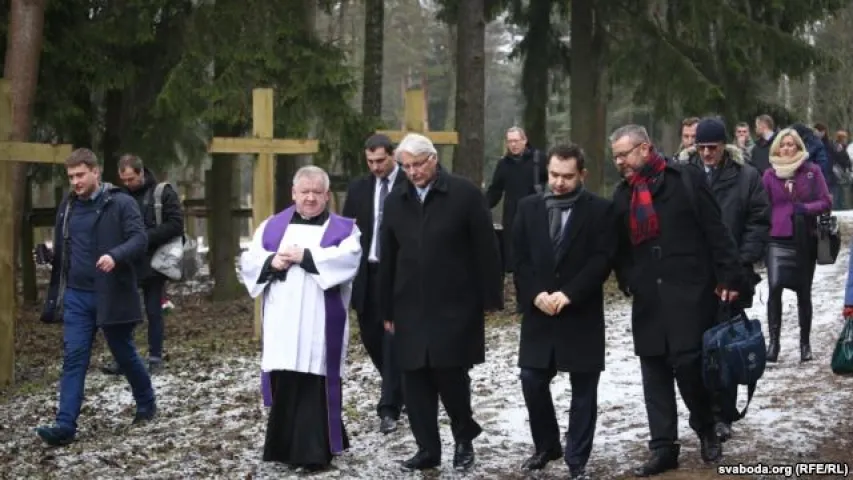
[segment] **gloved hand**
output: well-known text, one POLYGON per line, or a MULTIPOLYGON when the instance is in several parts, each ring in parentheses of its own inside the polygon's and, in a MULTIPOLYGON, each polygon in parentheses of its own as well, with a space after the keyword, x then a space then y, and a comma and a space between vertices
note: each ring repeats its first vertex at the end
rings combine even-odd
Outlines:
POLYGON ((795 203, 794 206, 794 213, 797 214, 806 214, 807 210, 804 204, 800 203, 795 203))
POLYGON ((844 319, 853 317, 853 306, 849 305, 845 305, 843 309, 843 311, 842 315, 844 319))

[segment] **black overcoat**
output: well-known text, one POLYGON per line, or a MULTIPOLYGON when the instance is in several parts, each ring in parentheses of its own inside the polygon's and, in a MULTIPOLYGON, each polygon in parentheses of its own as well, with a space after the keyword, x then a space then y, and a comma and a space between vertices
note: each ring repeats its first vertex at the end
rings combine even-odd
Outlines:
POLYGON ((523 310, 518 365, 523 368, 549 368, 553 361, 558 371, 579 372, 603 371, 604 367, 605 349, 605 330, 603 296, 603 285, 610 273, 610 262, 615 249, 615 219, 611 201, 583 191, 572 209, 566 223, 561 246, 555 249, 550 238, 548 217, 544 197, 539 194, 528 196, 519 202, 512 236, 515 259, 514 271, 519 285, 519 303, 523 310), (542 292, 562 291, 572 302, 556 316, 548 316, 533 304, 535 297, 542 292))
POLYGON ((629 210, 632 189, 623 181, 614 192, 614 204, 618 218, 619 244, 616 260, 617 274, 621 288, 633 295, 632 324, 635 352, 639 356, 654 356, 692 352, 702 349, 702 334, 716 321, 720 301, 714 292, 717 286, 740 290, 742 279, 738 250, 728 229, 723 223, 720 208, 701 173, 695 168, 668 166, 651 186, 654 208, 659 218, 660 236, 635 246, 629 242, 629 210), (693 192, 692 200, 681 175, 687 175, 693 192))
POLYGON ((393 323, 395 347, 402 371, 426 368, 469 367, 484 362, 485 354, 484 311, 502 308, 503 277, 498 246, 490 211, 482 192, 468 180, 440 169, 422 204, 414 186, 407 180, 403 188, 392 191, 386 199, 381 229, 382 255, 380 262, 381 301, 383 318, 393 323))

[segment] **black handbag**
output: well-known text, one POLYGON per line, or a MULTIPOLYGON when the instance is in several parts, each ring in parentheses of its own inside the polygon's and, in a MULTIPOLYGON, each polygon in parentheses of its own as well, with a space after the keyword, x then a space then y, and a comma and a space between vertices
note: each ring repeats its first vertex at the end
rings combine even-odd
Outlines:
MULTIPOLYGON (((841 245, 839 227, 837 217, 828 212, 824 212, 817 217, 816 222, 817 252, 816 263, 820 265, 830 265, 835 263, 839 254, 841 245)), ((811 200, 817 200, 816 189, 816 177, 812 175, 810 181, 811 200)))
POLYGON ((839 254, 841 245, 838 221, 836 216, 827 213, 818 217, 817 222, 817 264, 822 265, 830 265, 835 263, 839 254))
POLYGON ((783 288, 798 291, 802 288, 804 281, 804 274, 802 268, 799 252, 794 244, 789 245, 785 244, 771 243, 768 246, 766 262, 768 279, 769 285, 783 288))

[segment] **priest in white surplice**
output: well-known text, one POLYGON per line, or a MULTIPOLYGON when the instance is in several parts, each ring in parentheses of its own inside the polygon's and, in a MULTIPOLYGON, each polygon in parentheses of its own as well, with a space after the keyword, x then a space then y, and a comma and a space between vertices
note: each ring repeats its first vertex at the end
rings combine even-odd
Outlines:
POLYGON ((293 182, 293 206, 265 220, 256 231, 249 249, 241 255, 240 266, 242 280, 252 297, 263 295, 263 345, 261 365, 264 402, 270 409, 263 455, 263 461, 274 461, 311 471, 323 470, 329 466, 334 455, 339 454, 349 446, 342 419, 341 383, 348 337, 348 311, 352 282, 357 272, 361 256, 360 233, 354 221, 327 211, 330 181, 325 171, 314 165, 298 169, 293 182))

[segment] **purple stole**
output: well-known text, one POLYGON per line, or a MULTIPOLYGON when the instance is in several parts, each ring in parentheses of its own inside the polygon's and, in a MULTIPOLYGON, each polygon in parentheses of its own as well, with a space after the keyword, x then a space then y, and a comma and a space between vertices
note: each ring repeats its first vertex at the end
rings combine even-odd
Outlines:
MULTIPOLYGON (((326 320, 325 325, 327 410, 330 444, 330 450, 334 455, 343 452, 341 366, 343 351, 343 340, 347 318, 347 311, 342 299, 339 286, 324 291, 326 320)), ((295 207, 292 206, 270 218, 262 235, 262 247, 270 253, 277 252, 282 239, 295 211, 295 207)), ((353 220, 330 213, 328 224, 320 243, 320 247, 325 248, 338 245, 352 233, 354 224, 353 220)), ((272 405, 272 396, 269 372, 262 372, 261 382, 264 405, 268 407, 272 405)))

